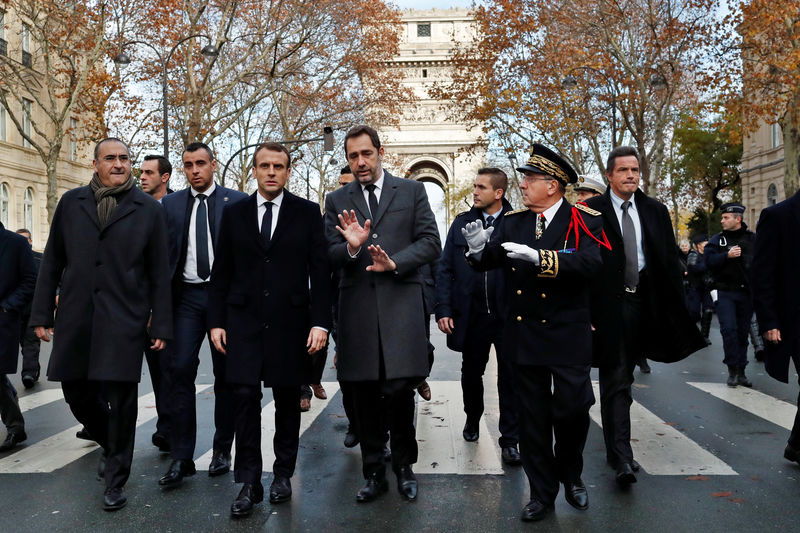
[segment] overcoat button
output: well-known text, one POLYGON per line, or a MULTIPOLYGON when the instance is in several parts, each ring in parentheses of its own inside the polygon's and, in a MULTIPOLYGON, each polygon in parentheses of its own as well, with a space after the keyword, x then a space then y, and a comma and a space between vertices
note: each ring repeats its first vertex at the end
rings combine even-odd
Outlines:
POLYGON ((516 293, 517 295, 521 295, 522 293, 522 291, 521 290, 517 290, 516 293))
POLYGON ((517 321, 522 321, 522 317, 521 316, 517 316, 517 321))

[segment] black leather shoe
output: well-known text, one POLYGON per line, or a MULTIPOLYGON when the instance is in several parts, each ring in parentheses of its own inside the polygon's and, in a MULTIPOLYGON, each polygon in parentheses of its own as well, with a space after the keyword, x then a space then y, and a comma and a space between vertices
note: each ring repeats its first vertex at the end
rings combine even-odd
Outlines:
POLYGON ((538 521, 543 519, 554 507, 553 505, 546 505, 536 499, 531 499, 527 505, 523 509, 521 515, 521 521, 538 521))
POLYGON ((0 452, 8 451, 16 447, 20 443, 26 440, 28 435, 23 431, 18 432, 8 432, 7 437, 0 446, 0 452))
POLYGON ((641 372, 647 374, 651 373, 651 369, 648 363, 646 358, 642 358, 642 359, 639 364, 641 372))
POLYGON ((519 452, 516 446, 503 447, 501 453, 501 457, 504 464, 511 466, 517 466, 522 464, 521 457, 519 452))
POLYGON ((194 462, 190 460, 173 460, 166 474, 159 479, 159 485, 168 487, 180 485, 184 477, 195 475, 196 471, 194 462))
POLYGON ((410 501, 414 501, 417 497, 418 487, 418 483, 410 465, 400 466, 396 471, 398 491, 403 497, 410 501))
POLYGON ((800 464, 800 450, 799 450, 788 443, 784 451, 784 458, 790 461, 796 462, 800 464))
POLYGON ((103 451, 98 462, 97 473, 97 480, 103 480, 105 472, 107 457, 105 451, 103 451))
POLYGON ((579 479, 574 482, 565 482, 564 487, 565 499, 570 505, 579 510, 587 510, 589 505, 588 500, 588 493, 583 481, 579 479))
POLYGON ((388 445, 384 446, 383 454, 383 458, 384 462, 389 463, 392 461, 392 454, 391 450, 388 445))
POLYGON ((473 423, 468 420, 465 424, 462 434, 465 441, 474 442, 478 440, 479 436, 479 427, 477 423, 473 423))
POLYGON ((104 493, 103 504, 103 509, 107 511, 116 511, 124 507, 127 503, 127 499, 122 488, 107 488, 104 493))
POLYGON ((231 458, 230 454, 216 449, 213 453, 211 462, 209 466, 208 475, 212 477, 222 475, 228 473, 230 470, 230 466, 231 458))
POLYGON ((274 504, 289 501, 292 495, 292 490, 289 478, 278 476, 276 476, 271 485, 269 491, 269 501, 274 504))
POLYGON ((256 484, 244 483, 239 494, 231 506, 231 515, 234 517, 242 517, 249 516, 252 511, 253 505, 263 501, 264 493, 263 487, 260 483, 256 484))
POLYGON ((344 440, 344 446, 348 448, 352 448, 359 444, 360 441, 358 436, 349 426, 344 440))
POLYGON ((616 469, 616 481, 620 486, 625 487, 629 486, 631 484, 636 483, 637 480, 634 474, 633 468, 630 463, 620 463, 616 469))
POLYGON ((388 481, 383 477, 372 476, 366 480, 366 485, 357 493, 356 500, 360 503, 365 503, 373 501, 380 495, 388 491, 388 481))
POLYGON ((76 438, 84 440, 87 440, 94 441, 94 440, 89 433, 85 426, 82 429, 76 432, 76 438))
POLYGON ((30 389, 35 385, 36 379, 33 375, 28 374, 24 374, 21 379, 25 389, 30 389))
POLYGON ((634 459, 633 459, 630 464, 632 469, 635 473, 640 471, 640 464, 634 459))
POLYGON ((160 433, 154 433, 151 438, 152 444, 158 448, 162 452, 169 452, 171 449, 170 443, 165 435, 160 433))

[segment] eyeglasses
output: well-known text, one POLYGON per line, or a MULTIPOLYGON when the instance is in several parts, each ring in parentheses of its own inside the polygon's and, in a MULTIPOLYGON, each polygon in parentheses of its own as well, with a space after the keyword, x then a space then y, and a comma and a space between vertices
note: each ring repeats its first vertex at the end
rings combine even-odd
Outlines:
POLYGON ((121 155, 106 155, 101 159, 105 162, 111 163, 118 159, 121 163, 125 163, 129 161, 130 161, 130 159, 129 155, 123 154, 119 154, 121 155))
POLYGON ((522 181, 553 181, 554 179, 555 178, 547 177, 546 177, 525 176, 522 181))

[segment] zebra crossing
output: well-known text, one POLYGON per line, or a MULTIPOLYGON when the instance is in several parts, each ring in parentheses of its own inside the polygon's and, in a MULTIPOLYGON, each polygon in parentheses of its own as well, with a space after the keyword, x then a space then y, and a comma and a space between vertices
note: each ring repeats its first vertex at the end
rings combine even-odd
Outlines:
MULTIPOLYGON (((481 439, 473 443, 464 441, 460 433, 465 422, 460 381, 431 381, 433 396, 430 402, 418 401, 416 422, 420 456, 414 470, 419 474, 480 475, 503 474, 504 470, 496 440, 496 428, 483 416, 480 427, 481 439)), ((697 442, 635 400, 631 408, 633 451, 644 472, 656 476, 702 475, 709 476, 738 476, 736 469, 712 453, 704 443, 697 442)), ((98 448, 96 444, 74 437, 81 425, 72 426, 36 441, 35 431, 30 432, 31 438, 21 446, 0 458, 0 475, 55 472, 98 448)), ((797 408, 792 404, 756 390, 741 387, 731 388, 722 383, 696 382, 692 381, 685 384, 707 395, 710 402, 719 402, 733 406, 761 419, 764 423, 791 429, 797 408)), ((301 420, 301 445, 307 432, 317 424, 313 437, 341 440, 341 433, 331 428, 331 418, 342 416, 338 382, 325 382, 329 401, 313 400, 310 411, 303 414, 301 420)), ((35 428, 35 411, 64 400, 60 388, 51 388, 20 396, 20 408, 26 415, 31 429, 35 428)), ((273 464, 272 441, 274 434, 274 402, 270 401, 262 409, 262 448, 265 469, 269 470, 273 464)), ((152 392, 139 396, 137 428, 156 418, 152 392)), ((197 450, 196 460, 197 470, 207 470, 213 453, 209 450, 197 450)), ((591 419, 598 427, 602 426, 599 401, 590 410, 591 419)), ((196 385, 196 394, 209 393, 212 384, 196 385)), ((149 441, 149 431, 142 428, 136 441, 149 441)), ((595 395, 599 398, 598 384, 594 381, 595 395)), ((492 387, 487 387, 487 394, 491 394, 492 387)), ((487 409, 489 417, 496 414, 487 409)), ((349 453, 358 454, 357 447, 349 453)))

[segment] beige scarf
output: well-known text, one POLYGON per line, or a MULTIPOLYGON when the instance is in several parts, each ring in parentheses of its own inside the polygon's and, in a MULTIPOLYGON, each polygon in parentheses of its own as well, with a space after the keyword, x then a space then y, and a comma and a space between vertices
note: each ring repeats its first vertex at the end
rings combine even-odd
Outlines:
POLYGON ((105 227, 118 203, 118 196, 132 188, 134 183, 132 175, 129 175, 127 181, 121 185, 112 187, 106 187, 101 181, 97 173, 93 173, 90 186, 94 194, 97 205, 98 218, 100 223, 101 229, 105 227))

